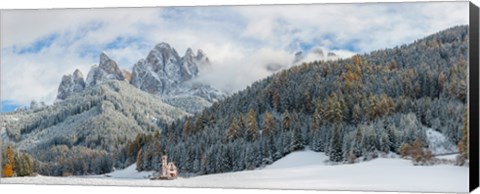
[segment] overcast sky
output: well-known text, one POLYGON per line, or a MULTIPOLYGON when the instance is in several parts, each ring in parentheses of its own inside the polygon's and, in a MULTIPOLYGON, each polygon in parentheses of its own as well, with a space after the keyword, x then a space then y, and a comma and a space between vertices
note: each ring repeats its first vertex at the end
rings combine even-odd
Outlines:
MULTIPOLYGON (((85 78, 91 65, 98 63, 100 52, 104 51, 123 68, 130 70, 139 59, 146 57, 148 53, 157 43, 168 42, 182 57, 188 48, 205 50, 214 68, 208 72, 201 72, 199 80, 225 91, 231 92, 245 88, 248 84, 272 74, 264 66, 270 64, 290 65, 296 51, 308 52, 317 48, 332 51, 343 57, 348 57, 356 53, 363 53, 407 43, 455 25, 468 24, 468 2, 438 2, 432 3, 337 4, 317 5, 209 7, 183 7, 100 9, 38 10, 19 10, 1 11, 1 93, 2 111, 7 111, 19 105, 28 105, 31 100, 44 101, 49 105, 54 102, 62 75, 70 74, 77 68, 81 70, 85 78)), ((309 56, 309 61, 316 58, 309 56)))

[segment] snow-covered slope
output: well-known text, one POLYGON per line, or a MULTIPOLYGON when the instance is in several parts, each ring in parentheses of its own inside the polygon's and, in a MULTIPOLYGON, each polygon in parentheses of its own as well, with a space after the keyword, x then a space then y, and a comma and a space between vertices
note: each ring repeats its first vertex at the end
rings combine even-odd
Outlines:
POLYGON ((168 96, 161 99, 166 103, 190 113, 195 113, 200 112, 211 105, 211 103, 203 98, 197 96, 187 95, 180 95, 176 96, 168 96))
POLYGON ((291 153, 280 159, 276 161, 272 164, 265 167, 264 169, 268 170, 273 169, 280 169, 301 168, 305 168, 309 166, 314 166, 321 165, 329 160, 328 156, 327 156, 323 153, 318 153, 312 151, 308 149, 304 151, 299 151, 291 153))
POLYGON ((144 171, 140 172, 136 170, 136 165, 135 163, 131 165, 124 169, 119 170, 115 170, 114 172, 106 174, 105 176, 113 178, 134 179, 146 179, 152 177, 153 174, 155 174, 155 171, 144 171))
POLYGON ((91 87, 80 93, 72 96, 62 101, 57 102, 53 105, 34 110, 10 113, 2 115, 3 119, 2 121, 11 140, 15 141, 17 148, 29 151, 34 155, 41 150, 48 149, 48 145, 55 145, 58 140, 70 142, 67 145, 73 145, 95 147, 90 143, 93 139, 97 139, 101 138, 102 148, 117 147, 113 144, 119 144, 124 139, 131 139, 141 132, 152 132, 156 127, 158 122, 163 123, 169 123, 181 117, 190 115, 189 113, 165 103, 156 96, 143 92, 124 81, 118 81, 113 80, 91 87))
POLYGON ((15 178, 2 179, 2 183, 26 183, 49 184, 75 184, 98 185, 166 186, 187 187, 212 187, 235 188, 258 188, 281 189, 303 189, 326 190, 408 191, 427 192, 468 192, 468 168, 448 165, 424 166, 413 166, 411 161, 397 158, 382 158, 360 163, 344 165, 327 165, 323 162, 329 158, 323 153, 319 153, 308 150, 291 153, 266 168, 249 171, 208 175, 189 178, 180 178, 169 181, 154 181, 147 179, 137 179, 141 174, 132 170, 132 166, 125 170, 112 173, 112 178, 46 177, 40 176, 35 177, 15 178), (123 178, 130 176, 128 180, 123 178), (116 176, 123 179, 115 178, 116 176))

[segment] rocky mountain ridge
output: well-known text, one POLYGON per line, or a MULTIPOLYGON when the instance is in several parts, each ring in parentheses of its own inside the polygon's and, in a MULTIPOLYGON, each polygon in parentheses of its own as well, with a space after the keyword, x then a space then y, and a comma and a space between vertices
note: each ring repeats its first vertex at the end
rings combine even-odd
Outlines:
POLYGON ((225 93, 208 85, 200 83, 192 83, 194 79, 198 76, 200 70, 204 67, 210 65, 208 57, 202 50, 198 50, 195 55, 192 49, 187 49, 184 56, 180 57, 175 49, 167 43, 163 42, 156 45, 149 53, 145 59, 140 59, 133 67, 131 73, 127 70, 119 68, 118 64, 103 51, 100 55, 99 65, 93 65, 89 71, 85 80, 81 71, 77 69, 70 75, 64 75, 58 89, 57 100, 64 100, 68 97, 79 93, 87 88, 112 80, 124 81, 145 92, 167 98, 175 98, 175 96, 182 96, 181 99, 199 99, 197 98, 185 98, 185 96, 198 96, 209 103, 200 103, 209 105, 211 103, 222 99, 226 97, 225 93))

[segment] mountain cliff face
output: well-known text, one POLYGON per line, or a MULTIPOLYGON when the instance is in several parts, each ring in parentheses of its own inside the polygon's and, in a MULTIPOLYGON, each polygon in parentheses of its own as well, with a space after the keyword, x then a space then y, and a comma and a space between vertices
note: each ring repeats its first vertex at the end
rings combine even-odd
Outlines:
POLYGON ((130 83, 136 87, 149 93, 166 96, 185 95, 191 95, 200 97, 210 102, 221 100, 226 96, 224 93, 209 86, 201 84, 194 84, 194 88, 191 84, 186 83, 197 77, 201 67, 204 66, 208 66, 209 62, 205 54, 199 49, 196 56, 191 49, 187 49, 184 56, 180 57, 175 49, 166 43, 160 43, 150 52, 146 58, 137 62, 133 68, 132 75, 130 83))
POLYGON ((110 80, 121 80, 121 81, 125 80, 125 77, 115 61, 109 58, 106 53, 101 53, 100 57, 100 61, 98 66, 96 65, 92 66, 92 67, 89 72, 86 80, 86 84, 89 86, 93 86, 110 80))
POLYGON ((124 81, 125 79, 124 71, 120 70, 117 64, 114 60, 110 59, 106 53, 101 53, 100 58, 99 65, 93 65, 90 70, 85 81, 83 75, 80 70, 76 69, 73 74, 69 75, 64 75, 58 89, 57 100, 64 100, 68 97, 83 91, 88 87, 92 87, 111 80, 117 80, 124 81))
POLYGON ((86 86, 86 84, 84 80, 83 75, 80 71, 80 70, 76 69, 72 75, 63 75, 62 80, 58 89, 57 99, 62 100, 64 100, 69 96, 75 93, 78 93, 84 90, 86 86))
MULTIPOLYGON (((197 112, 208 106, 213 102, 220 100, 226 97, 225 93, 208 85, 193 82, 203 67, 209 66, 209 61, 207 56, 202 50, 198 50, 196 55, 191 49, 187 49, 184 56, 180 57, 175 49, 166 43, 160 43, 151 51, 146 58, 138 61, 134 66, 131 73, 127 70, 121 70, 115 61, 108 57, 106 53, 101 53, 99 64, 91 67, 85 81, 81 72, 77 70, 71 75, 65 75, 62 79, 58 91, 57 100, 63 100, 72 95, 80 92, 90 87, 112 80, 126 81, 135 87, 148 93, 158 95, 162 97, 170 99, 177 98, 184 100, 192 100, 181 104, 190 104, 197 103, 203 105, 194 110, 197 112), (199 98, 185 98, 189 96, 195 96, 199 98), (199 101, 200 98, 207 101, 207 103, 199 101)), ((173 101, 178 102, 178 100, 171 100, 173 101)))

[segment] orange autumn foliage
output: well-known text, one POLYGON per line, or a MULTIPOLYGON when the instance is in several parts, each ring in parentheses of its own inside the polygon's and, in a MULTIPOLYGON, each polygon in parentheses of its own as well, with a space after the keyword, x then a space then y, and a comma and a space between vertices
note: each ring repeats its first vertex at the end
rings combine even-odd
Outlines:
POLYGON ((11 165, 10 164, 6 164, 4 170, 3 168, 2 176, 5 177, 12 177, 13 175, 13 169, 11 165))

